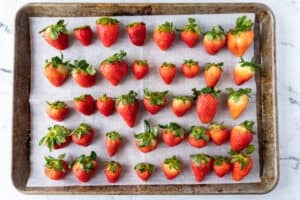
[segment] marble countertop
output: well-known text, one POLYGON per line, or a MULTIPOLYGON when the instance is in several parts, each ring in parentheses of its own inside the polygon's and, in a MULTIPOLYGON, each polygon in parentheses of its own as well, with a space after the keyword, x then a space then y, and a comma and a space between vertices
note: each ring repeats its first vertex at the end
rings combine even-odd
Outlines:
MULTIPOLYGON (((277 80, 278 104, 279 140, 280 160, 280 176, 278 186, 271 192, 264 195, 234 195, 236 196, 227 195, 222 199, 258 199, 297 199, 300 194, 300 181, 300 153, 298 144, 300 140, 300 77, 300 68, 298 64, 300 48, 300 20, 300 0, 268 0, 260 1, 254 0, 251 2, 259 2, 264 3, 272 9, 274 13, 276 22, 277 80)), ((58 196, 24 195, 20 193, 13 187, 10 176, 11 172, 11 135, 12 107, 13 52, 14 44, 14 20, 15 14, 20 7, 30 1, 25 0, 0 1, 0 41, 1 47, 0 72, 0 95, 1 99, 0 110, 0 122, 1 138, 0 142, 1 150, 0 154, 2 163, 0 167, 0 194, 5 195, 12 199, 51 199, 55 200, 62 199, 66 200, 70 199, 74 200, 83 198, 83 196, 58 196)), ((170 196, 97 196, 89 195, 91 196, 84 196, 84 199, 116 199, 160 199, 170 199, 170 196)), ((202 195, 200 196, 172 196, 172 199, 184 199, 182 198, 197 199, 201 198, 210 199, 219 199, 219 196, 209 195, 202 195)), ((137 2, 132 0, 121 1, 109 0, 104 0, 100 2, 137 2)), ((154 1, 157 2, 181 2, 176 0, 154 1)), ((209 1, 212 2, 242 2, 233 0, 227 1, 209 1)), ((203 2, 205 1, 193 1, 188 2, 203 2)), ((141 2, 152 2, 146 0, 141 2)), ((98 2, 100 1, 88 1, 91 2, 98 2)), ((37 3, 42 1, 33 1, 37 3)), ((51 3, 56 1, 47 1, 51 3)), ((78 1, 72 0, 73 3, 78 1)))

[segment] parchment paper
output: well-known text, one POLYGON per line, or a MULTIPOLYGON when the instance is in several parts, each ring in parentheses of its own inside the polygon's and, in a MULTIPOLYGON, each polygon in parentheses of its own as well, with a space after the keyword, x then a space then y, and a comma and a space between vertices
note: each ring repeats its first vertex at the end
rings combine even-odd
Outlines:
MULTIPOLYGON (((43 74, 43 70, 45 59, 49 59, 54 56, 59 55, 59 51, 48 45, 38 33, 42 28, 50 24, 56 23, 59 18, 41 17, 30 17, 31 43, 31 93, 30 97, 31 123, 31 153, 30 157, 31 167, 27 186, 56 186, 79 185, 111 185, 106 180, 103 170, 103 161, 112 159, 120 162, 124 170, 119 180, 115 185, 158 184, 202 184, 239 183, 233 181, 230 174, 221 179, 212 172, 200 183, 195 181, 190 165, 189 154, 204 153, 211 155, 226 155, 229 150, 229 142, 221 146, 217 146, 210 142, 208 146, 200 149, 192 147, 185 141, 174 147, 169 147, 160 140, 158 147, 155 151, 145 154, 137 150, 134 144, 133 134, 143 132, 143 120, 147 119, 153 124, 166 124, 172 121, 181 124, 186 130, 193 125, 202 125, 195 114, 195 107, 182 118, 175 117, 171 110, 170 101, 172 95, 192 95, 191 88, 202 89, 205 85, 202 71, 199 77, 192 79, 187 79, 179 72, 171 85, 164 84, 158 74, 158 68, 163 61, 172 62, 179 68, 185 59, 191 58, 199 61, 202 68, 208 62, 225 62, 224 71, 221 79, 216 86, 224 92, 226 87, 238 88, 233 84, 232 68, 240 59, 235 57, 226 49, 221 51, 215 56, 211 56, 206 53, 201 42, 195 48, 189 49, 179 38, 178 33, 172 47, 168 51, 162 52, 153 42, 152 35, 154 27, 169 20, 174 23, 176 27, 183 27, 189 17, 194 17, 201 26, 202 33, 209 30, 213 25, 221 24, 226 31, 235 26, 235 21, 238 16, 246 15, 254 21, 254 14, 246 13, 235 14, 184 15, 162 16, 115 16, 121 23, 121 33, 116 43, 111 48, 104 48, 96 36, 91 46, 84 47, 72 38, 69 48, 63 51, 64 57, 68 60, 85 59, 97 69, 97 82, 95 86, 87 89, 79 87, 70 76, 62 87, 52 87, 43 74), (143 96, 143 88, 158 91, 169 90, 169 105, 156 115, 152 116, 145 111, 141 100, 139 114, 134 128, 129 128, 117 113, 107 118, 96 112, 90 116, 84 116, 73 109, 67 119, 60 123, 70 129, 74 129, 82 122, 89 123, 96 131, 96 135, 92 144, 87 147, 82 147, 73 143, 65 148, 51 152, 44 146, 38 146, 38 142, 46 133, 48 127, 53 126, 56 122, 48 118, 45 112, 46 101, 62 100, 67 102, 72 109, 73 97, 85 94, 91 94, 96 98, 105 93, 114 97, 126 93, 132 89, 137 92, 140 100, 143 96), (70 163, 74 158, 82 154, 89 154, 91 150, 95 151, 99 157, 100 168, 94 177, 87 183, 80 183, 72 173, 68 173, 65 179, 60 181, 49 180, 44 174, 43 169, 44 162, 43 157, 47 155, 57 156, 62 153, 67 153, 67 159, 70 163), (136 81, 131 72, 119 86, 114 87, 99 74, 99 66, 102 60, 122 49, 127 52, 126 61, 130 64, 136 59, 147 59, 151 68, 150 72, 143 81, 136 81), (131 44, 124 28, 127 24, 137 21, 145 21, 148 32, 146 43, 143 47, 137 47, 131 44), (184 163, 184 170, 178 177, 170 181, 165 178, 161 170, 161 166, 164 159, 176 154, 184 163), (104 141, 105 133, 114 130, 119 131, 123 138, 123 146, 113 158, 109 158, 105 150, 104 141), (150 162, 156 166, 156 171, 148 182, 144 183, 136 176, 133 168, 135 164, 144 161, 150 162)), ((246 120, 252 120, 257 121, 256 114, 256 88, 254 79, 241 86, 252 88, 251 100, 248 108, 238 120, 231 120, 226 103, 226 95, 222 94, 220 98, 219 108, 214 122, 223 122, 229 128, 246 120)), ((95 25, 96 17, 76 17, 72 18, 64 18, 70 31, 77 26, 90 25, 95 33, 95 25)), ((254 167, 249 175, 240 182, 260 182, 258 152, 253 153, 254 167)), ((254 54, 253 44, 244 56, 246 60, 251 59, 254 54)), ((252 143, 257 147, 257 134, 252 143)))

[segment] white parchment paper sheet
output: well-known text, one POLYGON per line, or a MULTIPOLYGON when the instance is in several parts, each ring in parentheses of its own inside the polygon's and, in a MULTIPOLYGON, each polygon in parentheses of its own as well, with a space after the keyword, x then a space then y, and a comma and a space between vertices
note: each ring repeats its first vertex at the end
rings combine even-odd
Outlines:
MULTIPOLYGON (((201 26, 202 33, 209 30, 213 25, 221 24, 226 31, 235 26, 235 21, 238 16, 246 15, 254 21, 254 14, 248 13, 234 14, 186 15, 152 16, 115 16, 121 23, 121 33, 116 43, 110 48, 104 48, 95 35, 92 45, 85 47, 81 46, 77 40, 71 39, 70 47, 62 52, 67 60, 85 59, 97 69, 97 82, 95 86, 87 89, 79 87, 70 77, 62 87, 53 87, 43 75, 43 70, 45 59, 49 59, 54 56, 59 55, 59 51, 48 45, 38 33, 42 28, 50 24, 56 23, 59 18, 41 17, 30 17, 31 45, 31 93, 30 97, 31 115, 31 153, 30 157, 31 167, 27 186, 56 186, 79 185, 109 185, 103 172, 103 162, 109 158, 106 152, 104 144, 104 137, 106 132, 114 130, 119 131, 123 137, 123 145, 120 150, 112 159, 119 161, 122 165, 124 170, 116 185, 155 184, 201 184, 234 183, 230 174, 221 179, 216 177, 214 173, 210 173, 203 182, 196 182, 190 167, 190 154, 205 153, 212 155, 226 155, 229 150, 229 143, 218 147, 211 142, 208 146, 198 149, 190 146, 186 140, 176 147, 169 147, 160 140, 158 147, 155 151, 145 154, 138 151, 134 144, 133 133, 143 132, 143 120, 147 119, 153 124, 166 124, 172 121, 179 123, 187 130, 191 125, 202 125, 197 118, 194 108, 182 118, 175 117, 171 110, 170 99, 168 106, 156 115, 152 116, 145 111, 141 101, 135 128, 129 128, 117 113, 107 118, 96 112, 90 116, 84 116, 72 109, 69 117, 64 121, 60 123, 70 129, 74 129, 82 122, 88 123, 96 129, 96 135, 92 144, 87 147, 82 147, 73 143, 63 149, 54 151, 50 153, 45 146, 38 146, 39 141, 47 131, 48 127, 52 126, 57 123, 47 117, 45 110, 47 101, 62 100, 68 102, 71 108, 73 97, 85 94, 91 94, 96 98, 105 93, 114 97, 126 93, 133 88, 141 100, 143 95, 143 87, 158 91, 169 90, 169 97, 173 95, 191 95, 191 88, 202 89, 205 85, 203 71, 199 77, 192 79, 187 79, 179 72, 171 85, 165 85, 158 74, 158 68, 163 61, 172 62, 179 68, 185 59, 191 58, 199 61, 202 67, 208 62, 224 62, 224 72, 217 86, 224 92, 227 87, 238 88, 233 84, 232 68, 240 59, 235 57, 226 49, 221 51, 215 56, 211 56, 206 53, 201 42, 194 48, 190 49, 180 40, 179 33, 171 48, 164 52, 158 49, 152 39, 152 35, 154 27, 167 21, 173 22, 176 27, 183 27, 189 17, 194 17, 201 26), (56 156, 62 153, 67 153, 67 159, 70 163, 74 158, 82 154, 89 154, 91 150, 95 150, 99 158, 100 168, 96 175, 87 183, 79 183, 71 172, 63 181, 51 181, 43 174, 44 156, 49 155, 56 156), (119 86, 114 87, 99 74, 99 66, 102 60, 122 49, 127 52, 126 61, 130 64, 136 59, 147 59, 151 68, 150 72, 143 81, 136 81, 131 72, 119 86), (147 26, 148 33, 145 45, 141 47, 132 46, 126 33, 125 26, 134 21, 144 21, 147 26), (184 170, 178 177, 170 181, 165 179, 160 167, 164 159, 176 154, 184 163, 184 170), (133 169, 135 164, 143 161, 153 163, 156 167, 156 171, 147 183, 140 181, 133 169)), ((224 122, 229 128, 246 120, 256 120, 256 103, 255 99, 256 91, 255 81, 253 79, 242 86, 252 88, 251 101, 247 110, 238 120, 231 120, 226 104, 226 95, 221 95, 218 112, 214 120, 216 122, 224 122)), ((72 18, 64 18, 70 31, 77 26, 90 25, 95 33, 95 25, 96 17, 76 17, 72 18)), ((258 152, 253 153, 254 167, 250 174, 240 182, 260 182, 258 152)), ((253 44, 244 56, 245 59, 251 59, 254 54, 253 44)), ((252 144, 258 145, 256 134, 252 144)))

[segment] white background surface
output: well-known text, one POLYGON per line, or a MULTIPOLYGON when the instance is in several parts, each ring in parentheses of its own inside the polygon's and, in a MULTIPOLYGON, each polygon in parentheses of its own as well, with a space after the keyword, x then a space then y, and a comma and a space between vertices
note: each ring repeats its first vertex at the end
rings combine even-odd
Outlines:
MULTIPOLYGON (((265 195, 249 195, 237 196, 226 195, 223 199, 298 199, 300 194, 299 189, 300 185, 299 181, 300 175, 300 158, 299 143, 300 137, 299 133, 300 125, 300 81, 299 77, 300 73, 299 62, 300 42, 299 38, 300 32, 300 20, 295 20, 300 18, 300 0, 289 0, 285 1, 279 0, 256 1, 263 2, 269 6, 274 12, 276 24, 277 68, 278 108, 280 151, 280 179, 276 188, 271 192, 265 195)), ((12 92, 13 49, 14 29, 14 17, 17 10, 23 5, 30 1, 20 0, 13 0, 9 1, 0 1, 0 42, 1 48, 0 71, 0 91, 1 101, 0 108, 1 114, 0 118, 1 138, 0 144, 1 148, 0 184, 0 195, 12 199, 64 199, 62 200, 70 199, 74 200, 79 199, 160 199, 211 199, 215 200, 220 198, 220 196, 209 195, 207 196, 136 196, 101 196, 97 195, 85 196, 54 196, 33 195, 29 196, 20 194, 13 186, 10 178, 11 145, 11 114, 12 92)), ((121 2, 111 0, 101 2, 121 2)), ((174 1, 159 1, 162 2, 181 2, 173 0, 174 1)), ((238 1, 221 1, 224 2, 240 2, 238 1)), ((192 2, 204 2, 202 1, 189 1, 192 2)), ((122 1, 125 2, 134 2, 132 1, 122 1)), ((139 1, 142 2, 151 2, 149 1, 139 1)))

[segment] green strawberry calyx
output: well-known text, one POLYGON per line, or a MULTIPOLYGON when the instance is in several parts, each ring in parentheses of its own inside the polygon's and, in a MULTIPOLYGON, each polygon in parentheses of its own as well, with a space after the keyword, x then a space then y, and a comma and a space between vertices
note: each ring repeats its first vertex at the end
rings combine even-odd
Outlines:
POLYGON ((162 32, 166 32, 175 33, 174 30, 173 23, 171 22, 166 21, 165 23, 159 25, 154 29, 159 31, 162 32))
POLYGON ((66 142, 67 140, 66 138, 69 136, 70 132, 68 129, 63 126, 57 124, 52 127, 50 127, 49 126, 48 131, 44 137, 39 141, 39 145, 46 145, 51 153, 52 149, 53 150, 55 145, 60 145, 66 142))
POLYGON ((85 95, 81 95, 79 96, 74 98, 74 101, 81 101, 81 102, 86 100, 87 97, 92 96, 89 94, 83 94, 85 95))
POLYGON ((254 58, 251 59, 251 61, 247 61, 242 58, 244 57, 241 57, 240 60, 240 66, 243 67, 249 67, 252 71, 256 71, 257 69, 261 68, 261 65, 254 62, 254 58))
POLYGON ((88 63, 87 62, 86 60, 75 60, 74 63, 74 65, 72 64, 67 65, 74 70, 73 71, 72 73, 76 73, 75 74, 79 72, 82 72, 89 75, 95 75, 96 73, 96 71, 94 67, 88 63))
POLYGON ((163 62, 161 66, 162 67, 168 67, 175 68, 176 67, 173 63, 163 62))
POLYGON ((226 35, 222 26, 218 25, 217 26, 213 26, 211 30, 205 33, 205 37, 208 41, 215 40, 222 40, 226 39, 226 35))
POLYGON ((193 163, 197 166, 199 166, 203 164, 207 164, 211 158, 209 155, 201 153, 202 154, 194 154, 190 155, 190 157, 193 163))
POLYGON ((171 156, 173 157, 167 158, 164 160, 164 164, 166 164, 167 165, 169 169, 181 170, 183 164, 182 164, 181 160, 179 160, 175 155, 171 156))
POLYGON ((78 138, 76 139, 80 139, 83 135, 85 135, 89 134, 92 129, 91 126, 85 123, 81 123, 79 127, 73 130, 70 134, 70 135, 74 135, 78 138))
POLYGON ((53 24, 46 27, 40 31, 38 32, 41 33, 42 33, 49 30, 49 33, 50 39, 55 40, 63 33, 64 34, 69 34, 67 29, 66 28, 66 24, 64 24, 64 20, 60 19, 56 24, 53 24))
POLYGON ((116 105, 119 105, 117 104, 122 103, 124 105, 126 105, 131 104, 131 105, 135 103, 137 99, 136 100, 137 93, 131 90, 128 94, 124 94, 118 97, 117 97, 116 101, 116 105))
POLYGON ((174 95, 173 100, 179 100, 183 102, 184 103, 188 102, 192 102, 192 97, 188 96, 175 96, 174 95))
POLYGON ((254 134, 253 125, 254 127, 254 122, 252 121, 246 120, 244 121, 238 125, 245 128, 253 134, 254 134))
POLYGON ((203 95, 210 94, 214 97, 217 98, 219 95, 221 91, 217 89, 209 87, 205 87, 205 88, 200 89, 202 90, 197 90, 194 88, 192 89, 193 93, 194 96, 193 97, 195 101, 197 99, 199 95, 203 95))
POLYGON ((188 66, 192 66, 200 64, 197 62, 199 61, 196 61, 192 59, 185 59, 183 64, 187 64, 188 66))
POLYGON ((230 162, 229 158, 221 156, 215 156, 214 159, 216 165, 219 166, 220 166, 224 163, 230 163, 230 162))
POLYGON ((102 102, 105 102, 113 98, 109 96, 105 93, 99 97, 98 100, 102 102))
POLYGON ((53 169, 57 171, 60 171, 65 172, 64 163, 63 159, 65 158, 66 154, 60 154, 57 158, 50 156, 45 156, 44 159, 46 162, 44 166, 48 169, 53 169))
POLYGON ((212 67, 216 67, 220 69, 222 72, 223 70, 223 68, 222 68, 224 64, 223 62, 218 62, 220 63, 207 63, 205 67, 204 68, 205 72, 206 71, 212 67))
POLYGON ((120 63, 122 62, 124 57, 126 56, 126 52, 124 50, 120 50, 120 52, 118 53, 116 53, 111 56, 107 58, 103 61, 102 62, 101 64, 106 63, 107 63, 107 62, 112 64, 116 63, 120 63))
POLYGON ((195 19, 193 18, 188 18, 188 23, 182 28, 184 29, 176 29, 176 30, 181 32, 183 31, 188 32, 192 32, 198 34, 196 35, 200 35, 201 31, 201 29, 199 25, 197 24, 195 19))
POLYGON ((141 25, 145 26, 144 25, 146 24, 143 22, 134 22, 127 25, 128 29, 129 28, 141 25))
POLYGON ((226 88, 227 92, 229 93, 229 97, 227 98, 231 98, 235 101, 233 102, 238 102, 241 96, 247 95, 246 96, 248 97, 252 90, 251 88, 241 88, 237 90, 235 90, 231 88, 226 88))
POLYGON ((157 139, 159 128, 160 127, 156 126, 151 127, 149 122, 146 120, 144 120, 144 127, 145 131, 143 132, 138 134, 134 134, 135 139, 138 141, 139 141, 139 147, 147 147, 152 145, 152 141, 157 139))
POLYGON ((87 172, 88 173, 89 173, 93 170, 95 169, 94 160, 95 162, 97 158, 97 154, 93 151, 92 150, 89 156, 88 156, 84 154, 83 154, 78 157, 71 163, 71 167, 78 163, 79 163, 80 167, 80 169, 81 169, 87 172))
POLYGON ((119 162, 113 160, 111 161, 107 161, 104 163, 105 167, 105 169, 109 171, 114 173, 117 172, 118 169, 122 167, 121 166, 119 162))
POLYGON ((170 122, 169 124, 165 125, 159 125, 159 127, 164 129, 164 130, 168 132, 172 132, 175 137, 182 137, 184 134, 184 130, 181 126, 174 122, 170 122))
POLYGON ((215 129, 219 130, 222 130, 226 128, 226 125, 225 127, 224 122, 219 123, 215 123, 214 122, 210 123, 209 129, 217 130, 215 129))
POLYGON ((64 101, 60 101, 48 102, 48 101, 46 102, 49 108, 57 110, 66 108, 68 107, 66 103, 64 101))
POLYGON ((168 93, 168 91, 167 90, 162 92, 155 91, 151 91, 146 88, 144 90, 145 99, 150 100, 150 104, 153 105, 163 105, 165 104, 166 96, 168 93))
POLYGON ((153 172, 155 168, 154 169, 154 165, 151 164, 146 162, 140 162, 142 163, 138 163, 134 166, 134 170, 141 172, 141 173, 146 172, 153 173, 153 172))
POLYGON ((206 142, 209 141, 209 138, 207 134, 206 135, 206 131, 205 127, 201 126, 192 126, 190 130, 190 136, 191 136, 197 140, 205 140, 206 142))
POLYGON ((85 29, 87 28, 90 29, 90 26, 88 25, 82 25, 84 26, 75 27, 73 30, 73 31, 85 29))
POLYGON ((46 67, 50 64, 53 67, 58 67, 59 65, 68 66, 69 66, 69 61, 63 61, 64 58, 62 53, 61 52, 60 57, 58 56, 52 57, 50 60, 46 59, 45 62, 46 63, 45 67, 46 67))
POLYGON ((106 133, 106 137, 107 137, 111 140, 117 140, 121 139, 121 136, 119 132, 113 131, 108 132, 106 133))
POLYGON ((249 158, 252 153, 255 152, 256 149, 254 145, 251 144, 246 147, 246 149, 242 152, 237 152, 232 150, 228 153, 231 155, 231 159, 230 162, 233 163, 240 163, 240 169, 243 170, 247 165, 248 167, 249 162, 249 158))
POLYGON ((230 30, 231 33, 234 34, 238 34, 242 32, 245 32, 251 30, 252 26, 253 26, 253 22, 245 16, 240 16, 242 17, 238 17, 236 21, 236 25, 235 28, 230 30))
POLYGON ((111 25, 118 24, 119 22, 117 19, 109 17, 101 17, 96 20, 96 24, 107 25, 111 25))
POLYGON ((134 63, 135 64, 142 66, 144 66, 148 65, 148 64, 147 60, 135 60, 134 63))

